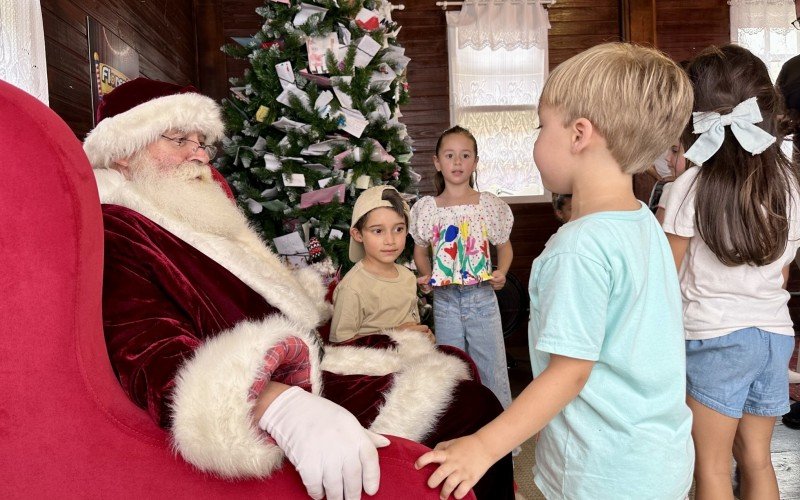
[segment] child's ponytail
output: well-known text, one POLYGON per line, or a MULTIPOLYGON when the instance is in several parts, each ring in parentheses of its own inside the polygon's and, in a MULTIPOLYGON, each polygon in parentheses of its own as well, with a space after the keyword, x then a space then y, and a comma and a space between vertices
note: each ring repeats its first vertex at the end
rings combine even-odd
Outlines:
POLYGON ((682 136, 688 158, 702 164, 696 180, 695 222, 699 235, 720 261, 729 266, 747 264, 762 266, 775 261, 784 253, 788 239, 791 192, 797 189, 800 182, 796 168, 782 153, 779 146, 783 138, 778 129, 778 118, 782 111, 782 102, 762 61, 744 48, 728 45, 721 48, 712 47, 699 55, 689 66, 688 72, 694 86, 694 126, 691 120, 682 136), (717 149, 707 147, 710 131, 697 136, 695 132, 697 122, 709 117, 721 120, 722 142, 717 149), (742 127, 755 127, 747 132, 742 132, 742 127), (739 127, 736 134, 732 127, 739 127))

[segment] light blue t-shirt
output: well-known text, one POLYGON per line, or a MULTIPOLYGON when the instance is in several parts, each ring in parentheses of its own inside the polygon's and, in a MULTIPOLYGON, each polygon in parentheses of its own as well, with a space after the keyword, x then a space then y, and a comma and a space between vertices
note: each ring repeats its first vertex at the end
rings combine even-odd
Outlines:
POLYGON ((565 225, 549 240, 542 254, 534 260, 530 279, 531 315, 529 341, 534 378, 547 367, 551 354, 596 361, 584 389, 543 429, 536 447, 535 482, 547 499, 636 499, 683 500, 690 490, 694 460, 690 411, 685 402, 685 359, 681 297, 674 261, 665 236, 651 212, 643 205, 639 210, 601 212, 585 216, 565 225))

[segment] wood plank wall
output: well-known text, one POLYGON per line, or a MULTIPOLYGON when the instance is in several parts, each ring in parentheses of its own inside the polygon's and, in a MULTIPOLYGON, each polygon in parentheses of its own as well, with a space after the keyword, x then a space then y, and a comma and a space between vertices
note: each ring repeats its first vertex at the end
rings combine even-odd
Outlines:
POLYGON ((657 46, 674 60, 678 62, 692 58, 709 45, 723 45, 730 42, 730 11, 726 0, 694 0, 687 7, 688 2, 684 0, 657 0, 656 5, 656 16, 657 46))
POLYGON ((140 75, 183 84, 197 82, 195 27, 193 0, 108 0, 101 2, 89 2, 77 0, 41 0, 51 108, 69 124, 78 137, 82 139, 92 126, 90 73, 86 27, 86 16, 90 15, 139 52, 140 75))

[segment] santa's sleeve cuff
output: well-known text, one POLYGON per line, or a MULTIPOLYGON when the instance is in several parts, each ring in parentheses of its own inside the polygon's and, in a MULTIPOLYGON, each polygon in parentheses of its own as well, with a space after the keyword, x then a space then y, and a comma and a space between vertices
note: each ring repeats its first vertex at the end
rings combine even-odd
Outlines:
POLYGON ((283 460, 283 452, 253 422, 251 414, 254 403, 251 392, 256 385, 282 372, 281 377, 308 380, 313 393, 318 393, 321 387, 318 348, 312 333, 278 314, 259 321, 245 321, 205 342, 182 366, 177 375, 172 401, 172 433, 174 450, 186 460, 201 470, 229 479, 267 476, 280 466, 283 460), (271 358, 270 351, 281 345, 291 348, 292 352, 284 351, 282 359, 291 354, 294 361, 290 363, 271 358), (297 353, 305 359, 298 363, 297 353), (271 372, 268 376, 265 369, 268 365, 271 372))

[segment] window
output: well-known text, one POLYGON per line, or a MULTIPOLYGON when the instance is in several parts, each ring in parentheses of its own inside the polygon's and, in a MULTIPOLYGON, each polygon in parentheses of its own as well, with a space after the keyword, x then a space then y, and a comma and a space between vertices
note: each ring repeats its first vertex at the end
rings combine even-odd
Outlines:
POLYGON ((764 61, 768 68, 774 83, 782 66, 787 60, 800 52, 800 32, 790 24, 796 19, 794 0, 730 0, 731 34, 731 41, 748 49, 764 61))
POLYGON ((537 109, 541 90, 547 75, 547 31, 549 24, 546 12, 539 1, 506 2, 499 0, 468 1, 460 12, 448 12, 448 48, 450 63, 450 122, 469 129, 478 140, 480 161, 477 176, 477 189, 510 198, 514 201, 543 201, 545 198, 532 199, 546 194, 532 156, 538 121, 537 109))

